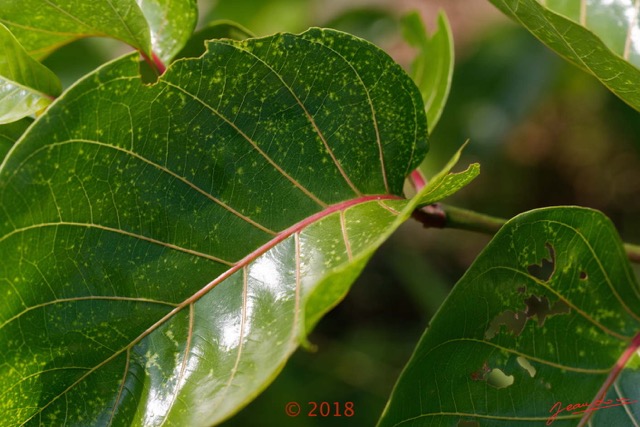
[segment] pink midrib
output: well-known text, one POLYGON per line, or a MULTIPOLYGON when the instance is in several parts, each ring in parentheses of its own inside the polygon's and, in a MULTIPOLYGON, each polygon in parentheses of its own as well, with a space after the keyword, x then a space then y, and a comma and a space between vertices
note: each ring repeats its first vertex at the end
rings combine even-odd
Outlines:
POLYGON ((634 337, 629 345, 617 361, 604 383, 589 406, 586 410, 577 427, 582 427, 586 425, 593 412, 589 410, 594 404, 596 401, 604 399, 608 391, 620 374, 632 356, 640 347, 640 332, 634 336, 634 337))
POLYGON ((187 306, 195 302, 212 290, 216 286, 244 267, 248 265, 260 256, 294 234, 314 223, 332 214, 366 202, 382 200, 403 200, 403 198, 395 195, 370 195, 360 197, 329 206, 323 210, 312 215, 302 220, 288 228, 280 232, 272 239, 253 251, 237 262, 230 268, 190 297, 181 303, 147 329, 130 344, 130 347, 141 340, 170 318, 187 306))

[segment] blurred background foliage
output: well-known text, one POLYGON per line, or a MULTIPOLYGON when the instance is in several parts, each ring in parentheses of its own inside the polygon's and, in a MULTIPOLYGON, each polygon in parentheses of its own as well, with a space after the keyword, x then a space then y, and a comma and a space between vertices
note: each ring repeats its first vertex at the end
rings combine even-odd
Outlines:
MULTIPOLYGON (((331 27, 353 33, 378 44, 407 69, 415 52, 401 39, 399 17, 411 10, 419 10, 431 31, 440 7, 448 13, 455 39, 456 65, 450 99, 431 140, 432 147, 425 168, 435 171, 467 139, 472 139, 461 163, 481 162, 482 176, 448 203, 506 218, 536 207, 556 205, 579 205, 600 209, 612 219, 627 242, 640 243, 640 124, 639 115, 601 86, 595 79, 562 61, 525 31, 504 18, 485 0, 200 0, 200 28, 217 19, 234 20, 260 36, 280 31, 300 32, 311 26, 331 27)), ((433 315, 449 291, 489 240, 488 236, 452 230, 426 230, 411 220, 376 255, 343 302, 323 319, 309 339, 314 350, 299 349, 272 385, 243 411, 225 423, 226 427, 374 425, 383 409, 395 381, 433 315), (309 401, 354 402, 354 418, 306 417, 309 401), (286 417, 284 405, 292 400, 301 403, 304 413, 296 418, 286 417)), ((45 60, 45 64, 55 71, 67 87, 81 76, 127 49, 110 40, 86 39, 68 45, 45 60)))

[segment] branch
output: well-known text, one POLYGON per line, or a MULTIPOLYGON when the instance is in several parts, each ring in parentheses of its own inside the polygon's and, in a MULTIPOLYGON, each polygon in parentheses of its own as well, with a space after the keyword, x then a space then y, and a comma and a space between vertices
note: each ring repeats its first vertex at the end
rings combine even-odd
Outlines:
MULTIPOLYGON (((479 232, 484 234, 493 235, 506 223, 506 219, 491 216, 454 206, 444 205, 438 203, 424 207, 415 211, 412 216, 426 227, 433 228, 448 228, 479 232)), ((624 243, 624 248, 628 258, 631 262, 640 264, 640 245, 624 243)))

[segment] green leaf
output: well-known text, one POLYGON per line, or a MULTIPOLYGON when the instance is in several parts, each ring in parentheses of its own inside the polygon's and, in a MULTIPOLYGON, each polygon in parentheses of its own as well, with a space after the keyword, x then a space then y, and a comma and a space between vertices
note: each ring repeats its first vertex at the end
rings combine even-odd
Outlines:
POLYGON ((431 36, 428 35, 418 12, 413 12, 403 17, 402 21, 404 37, 411 45, 419 50, 411 69, 411 76, 421 91, 426 108, 429 133, 433 131, 444 109, 450 90, 454 66, 454 51, 453 40, 450 27, 445 13, 441 11, 438 17, 438 27, 431 36))
POLYGON ((560 55, 597 78, 611 91, 635 109, 640 111, 640 14, 637 2, 629 0, 597 0, 569 2, 565 0, 490 0, 494 5, 525 27, 535 36, 560 55))
POLYGON ((11 148, 33 121, 32 119, 28 118, 27 118, 10 123, 0 125, 0 164, 11 148))
POLYGON ((281 34, 261 39, 212 41, 202 58, 175 61, 153 86, 141 83, 135 54, 106 65, 68 90, 22 137, 0 167, 0 289, 4 301, 0 308, 0 425, 28 424, 139 425, 145 424, 210 425, 231 416, 267 386, 319 318, 341 299, 374 250, 416 209, 423 195, 407 201, 401 195, 404 178, 426 154, 426 120, 420 93, 407 75, 381 50, 358 38, 330 30, 313 29, 300 35, 281 34))
MULTIPOLYGON (((555 413, 554 405, 565 408, 568 404, 587 403, 606 397, 637 399, 640 359, 635 352, 640 346, 640 290, 614 226, 602 213, 585 208, 560 207, 541 209, 522 214, 505 224, 459 282, 434 318, 397 383, 379 425, 416 426, 420 425, 539 426, 555 413)), ((637 406, 624 405, 591 412, 594 425, 632 425, 638 421, 637 406)), ((574 427, 583 416, 570 410, 559 413, 552 425, 574 427)))
POLYGON ((451 173, 451 171, 458 163, 462 152, 470 141, 466 141, 452 157, 442 170, 431 178, 426 187, 421 191, 419 196, 416 197, 420 206, 425 206, 436 202, 456 193, 459 190, 468 184, 480 174, 480 165, 476 163, 469 166, 465 171, 458 173, 451 173))
POLYGON ((3 2, 0 12, 0 21, 6 25, 30 54, 37 58, 42 58, 60 46, 82 37, 99 36, 116 38, 151 56, 151 41, 149 27, 144 15, 135 0, 94 0, 90 2, 82 0, 9 0, 3 2))
POLYGON ((25 50, 7 28, 0 23, 0 45, 4 53, 0 58, 0 124, 12 122, 42 110, 51 103, 54 97, 61 93, 61 85, 59 79, 47 68, 29 56, 25 50))
POLYGON ((165 63, 169 63, 172 58, 182 49, 191 36, 196 25, 198 16, 197 3, 195 0, 138 0, 137 2, 145 16, 149 25, 151 32, 151 40, 153 52, 165 63))

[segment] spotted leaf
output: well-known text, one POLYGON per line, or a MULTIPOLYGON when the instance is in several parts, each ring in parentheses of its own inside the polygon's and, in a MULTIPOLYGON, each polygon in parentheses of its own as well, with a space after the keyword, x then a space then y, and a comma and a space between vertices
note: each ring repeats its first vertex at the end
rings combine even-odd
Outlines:
POLYGON ((561 207, 535 210, 515 217, 502 228, 458 283, 433 320, 397 383, 378 426, 532 426, 637 425, 639 421, 638 380, 640 337, 640 290, 614 226, 602 213, 584 208, 561 207))
POLYGON ((106 65, 74 86, 31 126, 5 159, 0 170, 0 293, 4 301, 0 309, 0 425, 67 424, 102 425, 210 425, 231 416, 269 383, 320 317, 339 302, 374 250, 418 206, 446 196, 477 174, 477 165, 458 175, 437 178, 437 188, 426 187, 414 200, 402 199, 403 179, 425 156, 427 128, 421 95, 408 76, 387 55, 369 43, 338 31, 313 29, 300 35, 282 34, 260 39, 211 41, 202 58, 177 60, 157 82, 147 86, 139 79, 137 59, 131 55, 106 65))

